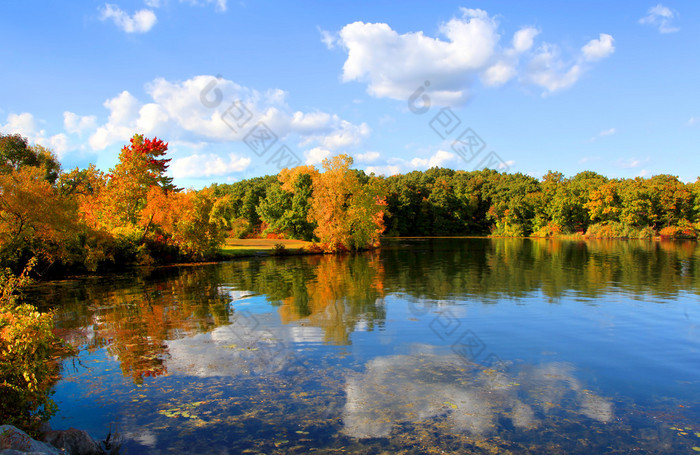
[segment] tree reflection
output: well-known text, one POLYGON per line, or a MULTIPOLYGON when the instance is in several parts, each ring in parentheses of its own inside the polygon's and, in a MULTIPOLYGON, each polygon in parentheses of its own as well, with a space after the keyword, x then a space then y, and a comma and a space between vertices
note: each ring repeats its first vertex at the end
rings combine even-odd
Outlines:
POLYGON ((336 344, 348 344, 351 333, 359 327, 371 331, 378 325, 382 325, 385 318, 384 298, 384 269, 379 251, 354 254, 305 256, 261 261, 245 261, 231 265, 231 275, 227 277, 236 289, 246 289, 265 296, 273 306, 277 306, 281 321, 285 324, 296 322, 305 325, 322 328, 324 335, 324 341, 336 344))
POLYGON ((386 270, 385 293, 406 293, 415 297, 428 299, 471 298, 492 302, 501 297, 524 297, 539 291, 553 300, 572 294, 587 298, 597 298, 615 288, 621 288, 628 292, 651 295, 662 298, 672 297, 683 291, 697 293, 700 288, 700 249, 696 241, 595 240, 533 239, 504 238, 500 239, 390 239, 384 243, 382 257, 386 270))
POLYGON ((106 347, 110 355, 117 357, 124 376, 131 376, 135 382, 141 382, 144 377, 161 375, 167 372, 165 360, 168 356, 166 341, 201 332, 209 331, 220 325, 228 323, 229 312, 226 298, 220 294, 211 268, 192 268, 164 276, 150 277, 136 277, 132 280, 118 280, 101 286, 80 284, 68 287, 52 289, 50 293, 60 298, 61 304, 56 323, 59 333, 76 347, 89 350, 106 347))
POLYGON ((76 346, 91 349, 105 347, 119 360, 123 373, 139 382, 144 376, 157 376, 166 373, 169 341, 212 330, 235 321, 239 310, 231 292, 256 294, 270 306, 268 314, 277 310, 280 323, 301 330, 316 327, 322 331, 322 341, 335 344, 350 344, 353 331, 381 328, 387 316, 383 298, 392 294, 430 301, 476 299, 486 303, 496 303, 503 297, 518 298, 541 294, 553 301, 566 297, 598 298, 617 288, 633 293, 665 298, 684 292, 697 293, 700 286, 698 242, 592 241, 506 239, 390 239, 385 241, 381 250, 355 254, 260 258, 215 265, 162 269, 150 276, 118 277, 105 281, 66 282, 35 288, 36 297, 27 301, 51 302, 58 307, 56 329, 76 346))

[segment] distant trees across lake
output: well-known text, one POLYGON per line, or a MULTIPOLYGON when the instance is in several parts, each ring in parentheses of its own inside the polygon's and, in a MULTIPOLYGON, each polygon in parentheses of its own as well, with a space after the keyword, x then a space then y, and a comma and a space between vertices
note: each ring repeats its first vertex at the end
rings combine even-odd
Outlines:
MULTIPOLYGON (((598 238, 650 238, 659 235, 671 238, 696 238, 700 223, 700 181, 685 183, 670 175, 657 175, 649 178, 611 179, 591 171, 585 171, 567 179, 561 172, 548 172, 541 180, 519 173, 509 174, 487 169, 469 172, 439 168, 386 177, 368 176, 362 171, 355 171, 359 182, 371 183, 377 197, 385 204, 382 211, 385 236, 437 236, 474 235, 550 237, 564 235, 585 235, 598 238)), ((313 175, 305 168, 297 168, 272 176, 245 180, 231 184, 215 184, 210 187, 218 197, 227 196, 231 198, 230 214, 235 225, 234 234, 241 237, 257 232, 312 240, 313 223, 300 235, 300 229, 279 220, 304 220, 305 209, 299 201, 293 206, 292 199, 300 197, 313 199, 313 191, 308 184, 295 188, 289 184, 289 175, 313 175)))

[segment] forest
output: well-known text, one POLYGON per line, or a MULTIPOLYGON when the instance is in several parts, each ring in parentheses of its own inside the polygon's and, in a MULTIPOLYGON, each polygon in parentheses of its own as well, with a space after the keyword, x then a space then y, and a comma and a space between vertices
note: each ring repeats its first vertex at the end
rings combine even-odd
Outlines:
POLYGON ((468 172, 437 168, 384 177, 351 168, 352 158, 344 154, 325 160, 321 170, 309 165, 282 170, 279 174, 242 180, 231 184, 213 184, 200 190, 176 188, 168 174, 167 142, 136 135, 122 149, 117 164, 105 174, 94 166, 65 172, 53 152, 18 135, 1 135, 0 146, 0 265, 20 273, 31 258, 36 258, 35 272, 52 274, 104 270, 131 264, 151 264, 216 258, 223 239, 255 237, 300 239, 313 242, 315 251, 330 252, 366 249, 377 245, 381 236, 457 236, 461 235, 523 237, 584 236, 594 238, 697 238, 700 222, 700 180, 688 184, 671 175, 657 175, 647 178, 613 179, 591 171, 581 172, 570 178, 552 170, 539 179, 520 173, 509 174, 488 169, 468 172))

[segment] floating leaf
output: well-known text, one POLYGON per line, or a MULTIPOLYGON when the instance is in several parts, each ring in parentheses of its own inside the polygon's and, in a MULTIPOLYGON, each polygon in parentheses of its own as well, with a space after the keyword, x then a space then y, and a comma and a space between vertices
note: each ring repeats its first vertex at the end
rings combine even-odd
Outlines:
POLYGON ((695 446, 691 448, 693 449, 691 450, 697 451, 695 452, 700 452, 700 447, 695 446))

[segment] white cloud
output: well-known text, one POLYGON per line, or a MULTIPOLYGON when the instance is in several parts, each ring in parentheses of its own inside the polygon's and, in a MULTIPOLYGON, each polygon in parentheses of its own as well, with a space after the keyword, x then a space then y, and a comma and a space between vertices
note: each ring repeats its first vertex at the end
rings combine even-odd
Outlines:
POLYGON ((139 103, 137 99, 127 91, 123 91, 121 94, 114 98, 107 100, 103 105, 110 110, 109 121, 104 125, 99 127, 91 136, 89 140, 90 146, 95 150, 101 150, 114 143, 128 140, 135 132, 139 103))
POLYGON ((600 131, 598 134, 590 138, 589 141, 590 142, 596 141, 598 139, 616 134, 618 132, 617 131, 615 127, 600 131))
POLYGON ((659 32, 663 34, 676 32, 680 30, 680 28, 673 25, 672 21, 678 17, 678 13, 673 11, 667 7, 666 7, 661 4, 657 4, 657 5, 649 9, 647 15, 637 21, 641 24, 654 26, 658 28, 659 32))
POLYGON ((438 150, 434 155, 426 159, 420 158, 415 158, 410 161, 411 165, 416 168, 422 168, 445 167, 445 164, 449 162, 457 162, 457 156, 455 153, 449 152, 442 150, 438 150))
POLYGON ((384 23, 354 22, 343 27, 334 42, 348 51, 342 74, 343 81, 354 81, 366 83, 368 93, 374 97, 406 100, 428 81, 427 93, 433 104, 453 106, 467 102, 475 79, 479 78, 488 86, 502 85, 523 72, 520 82, 539 86, 550 92, 571 86, 588 67, 583 65, 609 56, 614 50, 612 36, 605 34, 587 43, 570 64, 561 59, 557 46, 546 43, 541 44, 537 51, 532 51, 535 39, 541 32, 533 27, 523 27, 514 34, 510 45, 502 46, 498 21, 483 10, 461 8, 461 15, 440 25, 438 37, 426 36, 422 31, 400 34, 384 23), (529 62, 524 71, 519 69, 521 58, 529 62))
POLYGON ((497 23, 482 10, 462 9, 462 17, 453 19, 441 25, 439 31, 447 40, 425 36, 422 32, 413 32, 400 35, 387 24, 356 22, 345 26, 339 33, 339 41, 347 50, 348 56, 343 68, 343 80, 368 82, 368 94, 378 97, 387 97, 395 99, 406 99, 426 80, 430 80, 434 102, 441 104, 458 104, 466 101, 468 93, 464 80, 487 66, 493 56, 498 39, 497 23))
POLYGON ((170 174, 175 178, 202 177, 221 176, 235 172, 240 172, 248 168, 252 159, 245 157, 240 157, 230 152, 227 159, 215 154, 195 154, 181 158, 173 159, 169 166, 170 174))
POLYGON ((328 150, 320 147, 316 147, 312 149, 304 152, 304 157, 305 155, 307 165, 318 165, 322 163, 324 159, 331 157, 331 152, 328 150))
POLYGON ((38 134, 36 122, 32 114, 24 112, 26 113, 16 114, 12 113, 7 116, 7 124, 0 126, 0 130, 5 134, 19 134, 28 138, 32 137, 38 134))
POLYGON ((601 33, 599 39, 594 39, 590 41, 582 47, 582 53, 585 60, 590 61, 600 60, 601 59, 607 57, 613 53, 615 49, 613 44, 614 40, 612 36, 608 34, 601 33))
POLYGON ((382 166, 369 166, 365 168, 365 172, 368 174, 374 173, 376 175, 381 175, 388 176, 400 174, 402 171, 402 166, 398 165, 384 165, 382 166))
POLYGON ((75 134, 81 134, 87 130, 95 129, 97 125, 97 120, 96 116, 81 116, 66 110, 63 114, 64 118, 64 127, 67 132, 75 134))
POLYGON ((516 68, 504 61, 500 61, 486 69, 482 75, 482 78, 486 86, 499 86, 504 84, 513 78, 517 73, 516 68))
POLYGON ((368 152, 356 154, 354 155, 356 162, 370 163, 375 162, 378 158, 379 160, 380 155, 378 152, 374 151, 368 151, 368 152))
POLYGON ((324 135, 311 136, 310 139, 318 141, 323 146, 332 150, 336 150, 353 146, 359 145, 362 141, 368 137, 371 131, 368 125, 364 123, 356 125, 344 120, 340 120, 337 124, 332 132, 324 135))
POLYGON ((540 32, 536 29, 532 27, 527 27, 517 31, 513 37, 512 44, 514 52, 521 53, 529 50, 533 47, 534 39, 540 32))
POLYGON ((153 103, 149 103, 142 106, 139 110, 139 115, 136 121, 136 128, 138 131, 142 131, 157 135, 159 131, 164 125, 166 125, 169 119, 168 115, 160 105, 153 103))
POLYGON ((332 150, 359 145, 370 135, 370 128, 364 123, 356 125, 346 121, 334 114, 316 111, 307 113, 290 109, 286 102, 286 92, 276 89, 263 92, 241 86, 230 80, 208 76, 196 76, 183 82, 172 82, 159 77, 145 86, 151 101, 143 104, 127 91, 103 103, 110 113, 107 122, 98 127, 90 137, 90 145, 95 150, 101 150, 115 143, 124 142, 135 133, 165 137, 171 140, 195 142, 224 142, 243 141, 247 133, 261 122, 281 141, 292 135, 302 146, 317 147, 332 150))
POLYGON ((154 12, 148 9, 142 9, 136 12, 131 16, 116 5, 110 4, 105 4, 101 9, 100 21, 111 19, 117 27, 127 33, 144 33, 149 31, 157 22, 157 18, 154 12))
POLYGON ((582 71, 579 64, 568 65, 561 60, 558 47, 548 44, 543 44, 538 51, 537 55, 530 61, 526 72, 523 77, 527 82, 541 87, 550 93, 569 87, 575 83, 580 76, 582 71))
POLYGON ((328 49, 331 50, 335 48, 336 42, 338 38, 337 36, 328 31, 324 30, 317 26, 317 29, 321 35, 321 40, 328 49))
MULTIPOLYGON (((423 170, 434 167, 447 167, 455 169, 465 163, 455 153, 442 150, 438 150, 427 158, 417 157, 407 160, 400 158, 390 158, 381 163, 374 164, 365 168, 366 173, 374 173, 378 175, 393 175, 412 171, 418 169, 423 170)), ((371 155, 367 158, 372 158, 372 163, 376 162, 380 156, 378 152, 369 152, 365 155, 371 155)), ((357 162, 363 162, 359 158, 357 162)))
POLYGON ((691 117, 687 122, 687 126, 693 126, 698 124, 699 122, 700 124, 700 118, 696 117, 691 117))
POLYGON ((66 135, 61 133, 47 137, 46 130, 40 129, 34 117, 31 113, 26 112, 19 114, 10 113, 7 117, 7 123, 0 126, 0 133, 7 134, 19 134, 27 139, 31 143, 39 144, 50 149, 60 158, 71 149, 66 135))
POLYGON ((39 139, 39 143, 47 147, 56 153, 59 158, 65 155, 65 153, 71 149, 66 134, 60 133, 47 138, 49 140, 39 139))
POLYGON ((628 158, 626 159, 618 159, 616 163, 619 167, 626 169, 630 169, 639 167, 640 166, 644 163, 650 160, 646 159, 647 160, 642 160, 635 158, 628 158))
POLYGON ((589 69, 591 63, 609 56, 615 51, 613 36, 601 33, 598 39, 591 40, 581 48, 580 53, 572 62, 563 61, 558 47, 551 44, 545 43, 538 49, 535 55, 531 60, 523 77, 525 81, 541 87, 546 90, 545 94, 550 93, 570 87, 589 69))

